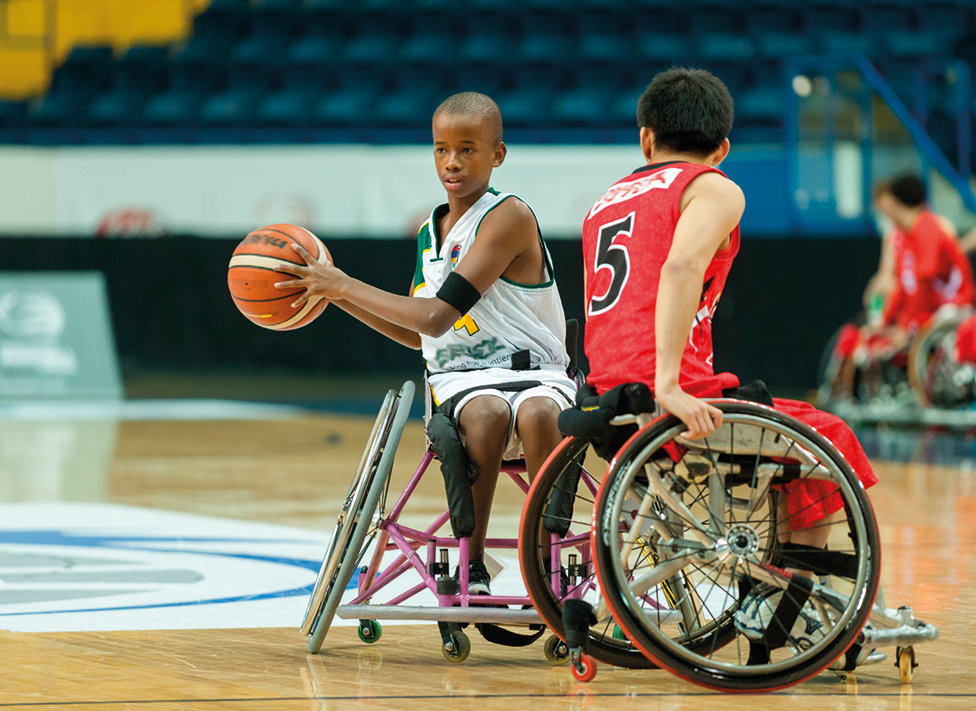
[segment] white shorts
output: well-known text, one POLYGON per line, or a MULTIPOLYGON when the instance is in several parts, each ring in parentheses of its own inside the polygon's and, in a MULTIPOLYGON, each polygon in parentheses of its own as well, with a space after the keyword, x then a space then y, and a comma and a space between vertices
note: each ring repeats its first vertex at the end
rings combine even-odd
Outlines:
POLYGON ((463 396, 454 407, 452 415, 456 418, 466 404, 476 397, 487 396, 497 397, 509 403, 511 413, 508 441, 503 459, 507 461, 519 458, 522 454, 522 442, 515 428, 518 410, 521 404, 530 398, 547 397, 557 403, 562 411, 572 406, 577 388, 575 382, 566 375, 564 370, 535 370, 515 371, 505 368, 491 368, 454 373, 442 373, 431 375, 427 381, 434 404, 438 405, 464 390, 476 387, 480 388, 463 396), (537 381, 542 384, 520 391, 504 391, 491 386, 520 381, 537 381))

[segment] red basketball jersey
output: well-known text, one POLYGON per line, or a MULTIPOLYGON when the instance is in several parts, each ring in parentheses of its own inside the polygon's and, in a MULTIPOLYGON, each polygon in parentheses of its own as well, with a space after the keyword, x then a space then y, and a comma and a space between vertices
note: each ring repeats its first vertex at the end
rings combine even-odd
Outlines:
MULTIPOLYGON (((708 166, 682 162, 646 165, 613 185, 592 207, 583 224, 583 245, 586 280, 586 322, 584 347, 591 368, 587 381, 601 393, 625 382, 643 382, 653 388, 655 376, 655 310, 661 270, 669 252, 680 213, 680 199, 685 188, 696 177, 707 172, 724 173, 708 166)), ((680 383, 685 392, 698 396, 718 395, 722 389, 739 385, 736 376, 726 373, 716 376, 713 369, 712 318, 740 243, 739 228, 735 226, 729 246, 715 255, 704 276, 699 308, 682 357, 680 383)))
POLYGON ((924 211, 909 233, 898 232, 894 244, 898 283, 885 308, 884 322, 910 329, 921 327, 942 305, 951 304, 963 306, 973 303, 974 290, 972 270, 968 258, 953 235, 948 232, 934 213, 924 211))

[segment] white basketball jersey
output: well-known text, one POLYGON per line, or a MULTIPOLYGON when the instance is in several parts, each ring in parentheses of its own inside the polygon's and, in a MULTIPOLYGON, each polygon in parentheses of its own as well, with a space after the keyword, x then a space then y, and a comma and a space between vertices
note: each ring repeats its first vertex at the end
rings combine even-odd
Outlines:
MULTIPOLYGON (((443 335, 437 338, 422 335, 422 349, 430 373, 491 368, 510 368, 513 354, 522 350, 530 353, 530 367, 555 370, 568 368, 569 359, 565 346, 565 316, 554 278, 548 251, 542 242, 547 282, 531 285, 519 284, 500 277, 469 312, 461 318, 443 335)), ((436 234, 437 218, 449 208, 446 204, 434 209, 418 233, 418 255, 414 283, 414 297, 434 297, 452 270, 461 262, 475 240, 481 222, 488 213, 507 199, 518 197, 489 190, 456 222, 445 239, 436 234)))

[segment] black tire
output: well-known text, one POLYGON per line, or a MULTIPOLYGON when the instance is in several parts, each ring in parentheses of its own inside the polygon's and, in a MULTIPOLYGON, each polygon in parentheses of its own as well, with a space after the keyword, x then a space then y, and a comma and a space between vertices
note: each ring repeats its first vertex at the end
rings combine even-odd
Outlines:
POLYGON ((920 405, 927 406, 955 407, 968 402, 968 392, 957 393, 958 388, 953 387, 953 375, 958 366, 952 354, 955 332, 964 321, 972 315, 969 310, 960 310, 943 317, 931 319, 912 340, 908 361, 908 374, 911 387, 920 405))
MULTIPOLYGON (((550 456, 535 478, 528 494, 521 519, 519 537, 519 556, 525 585, 536 609, 552 632, 562 639, 566 639, 562 618, 563 601, 569 596, 581 596, 588 601, 595 602, 596 575, 590 554, 590 526, 595 490, 598 483, 588 471, 589 481, 579 479, 589 447, 588 441, 571 437, 563 440, 550 456), (558 583, 553 584, 553 576, 547 573, 547 549, 551 551, 551 528, 564 529, 559 538, 562 550, 559 558, 558 583), (587 565, 587 573, 573 580, 569 577, 569 555, 576 555, 577 565, 587 565), (569 583, 563 592, 563 581, 569 583)), ((590 628, 586 651, 598 661, 616 666, 632 668, 655 668, 655 664, 647 658, 628 640, 613 637, 615 621, 607 615, 590 628)), ((592 456, 601 472, 605 469, 606 463, 592 456)))
POLYGON ((374 522, 377 509, 382 512, 397 448, 410 411, 415 389, 413 381, 406 381, 399 393, 389 391, 384 400, 351 485, 310 597, 301 629, 303 634, 308 635, 307 652, 318 653, 330 627, 344 591, 356 570, 367 547, 367 538, 372 539, 377 531, 374 522))
POLYGON ((619 453, 598 494, 593 536, 599 581, 615 617, 629 638, 653 660, 686 680, 711 688, 732 691, 769 691, 801 682, 828 667, 854 642, 868 618, 879 586, 880 542, 874 514, 861 483, 842 455, 815 430, 791 417, 762 406, 730 401, 715 401, 724 414, 723 426, 707 439, 692 441, 678 439, 685 426, 671 415, 659 419, 638 432, 619 453), (813 570, 823 577, 808 598, 822 625, 822 634, 810 635, 806 647, 772 649, 767 660, 749 659, 749 641, 733 621, 746 587, 758 583, 784 590, 788 584, 786 567, 813 570), (828 554, 803 552, 777 544, 775 485, 795 480, 827 480, 840 494, 846 515, 831 526, 828 554), (682 599, 669 600, 663 584, 676 578, 683 583, 682 599))

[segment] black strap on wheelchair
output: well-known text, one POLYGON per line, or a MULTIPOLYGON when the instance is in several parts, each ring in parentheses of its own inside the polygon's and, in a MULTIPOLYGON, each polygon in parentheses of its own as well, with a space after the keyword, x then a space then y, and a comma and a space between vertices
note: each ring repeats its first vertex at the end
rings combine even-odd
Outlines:
POLYGON ((784 646, 803 606, 808 600, 813 588, 812 580, 799 575, 793 575, 776 608, 770 621, 767 625, 763 635, 759 640, 750 640, 750 652, 747 665, 763 664, 768 663, 770 656, 770 651, 784 646))
POLYGON ((499 625, 491 623, 476 623, 475 627, 479 631, 486 641, 503 646, 516 647, 522 647, 530 645, 540 638, 544 633, 546 629, 545 625, 539 624, 528 625, 529 634, 520 634, 499 625))
POLYGON ((849 578, 856 578, 858 570, 858 558, 856 554, 844 553, 815 547, 792 543, 783 543, 776 549, 778 566, 811 571, 817 576, 836 575, 849 578))
POLYGON ((722 392, 723 397, 747 401, 765 405, 770 407, 774 406, 773 398, 764 382, 760 380, 753 380, 745 384, 740 384, 738 388, 727 389, 722 392))
POLYGON ((475 526, 474 504, 471 486, 479 474, 461 442, 454 424, 446 414, 437 411, 429 418, 426 431, 431 447, 439 459, 447 497, 452 531, 454 538, 471 537, 475 526))
POLYGON ((619 448, 637 429, 635 424, 619 426, 610 425, 610 420, 618 415, 654 412, 654 399, 647 385, 642 383, 627 383, 618 386, 599 396, 591 386, 585 385, 578 390, 576 401, 578 407, 562 411, 557 422, 562 434, 590 440, 597 454, 608 461, 614 456, 619 448))
POLYGON ((488 387, 504 391, 517 392, 541 385, 539 381, 516 381, 493 385, 472 387, 459 392, 439 405, 428 421, 426 431, 432 449, 439 459, 444 480, 452 531, 454 538, 471 537, 475 524, 474 504, 471 487, 480 474, 464 447, 457 432, 454 416, 455 409, 465 396, 488 387))

